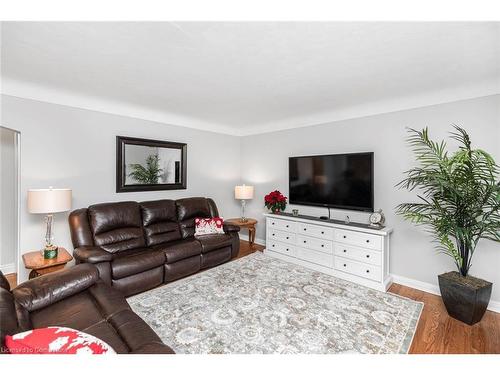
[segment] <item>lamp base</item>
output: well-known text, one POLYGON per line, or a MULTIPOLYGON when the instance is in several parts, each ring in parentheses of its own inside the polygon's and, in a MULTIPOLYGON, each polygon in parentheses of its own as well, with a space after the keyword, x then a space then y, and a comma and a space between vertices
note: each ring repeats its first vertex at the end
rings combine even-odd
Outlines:
POLYGON ((244 223, 248 221, 248 218, 244 217, 241 217, 240 220, 243 224, 244 223))
POLYGON ((47 245, 44 249, 43 251, 44 259, 52 259, 57 258, 58 254, 58 247, 54 245, 47 245))

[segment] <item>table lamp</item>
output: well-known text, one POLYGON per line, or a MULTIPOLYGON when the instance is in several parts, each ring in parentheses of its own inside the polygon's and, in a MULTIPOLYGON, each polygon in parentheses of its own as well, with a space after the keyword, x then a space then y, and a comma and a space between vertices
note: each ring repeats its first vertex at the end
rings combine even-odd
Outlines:
POLYGON ((235 187, 235 199, 241 200, 242 212, 241 221, 246 223, 247 219, 245 216, 245 210, 246 200, 253 199, 254 191, 254 187, 252 186, 241 185, 235 187))
POLYGON ((28 209, 30 213, 37 214, 46 214, 45 220, 46 222, 45 246, 43 250, 45 260, 46 259, 52 259, 57 257, 57 246, 53 244, 53 214, 68 211, 71 209, 72 196, 72 189, 53 189, 52 187, 48 189, 32 189, 28 190, 28 209))

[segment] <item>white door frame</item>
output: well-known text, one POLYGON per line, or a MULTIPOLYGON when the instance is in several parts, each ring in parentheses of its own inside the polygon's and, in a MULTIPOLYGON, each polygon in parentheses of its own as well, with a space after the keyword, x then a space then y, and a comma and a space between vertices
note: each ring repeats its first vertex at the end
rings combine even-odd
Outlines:
POLYGON ((21 195, 20 193, 21 185, 21 135, 20 131, 4 126, 0 126, 1 128, 13 131, 15 134, 14 141, 15 153, 15 157, 16 185, 15 189, 16 213, 16 232, 15 245, 14 264, 14 268, 13 272, 17 273, 17 280, 19 277, 21 265, 20 262, 20 242, 21 236, 20 217, 21 203, 20 199, 21 195))

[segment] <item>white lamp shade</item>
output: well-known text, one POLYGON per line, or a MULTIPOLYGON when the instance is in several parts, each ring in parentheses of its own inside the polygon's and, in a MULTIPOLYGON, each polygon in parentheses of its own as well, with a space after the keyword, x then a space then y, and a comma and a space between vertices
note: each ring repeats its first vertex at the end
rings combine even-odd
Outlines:
POLYGON ((48 214, 67 211, 71 210, 72 196, 72 189, 30 189, 28 192, 28 209, 30 213, 41 214, 48 214))
POLYGON ((243 200, 252 199, 253 199, 254 191, 254 187, 252 186, 243 185, 239 186, 235 186, 235 199, 243 200))

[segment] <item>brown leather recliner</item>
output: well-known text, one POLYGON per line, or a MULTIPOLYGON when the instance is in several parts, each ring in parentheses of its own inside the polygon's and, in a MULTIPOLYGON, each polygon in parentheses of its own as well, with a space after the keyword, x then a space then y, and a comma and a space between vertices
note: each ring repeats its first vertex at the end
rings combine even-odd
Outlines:
POLYGON ((169 354, 173 352, 139 316, 134 313, 122 295, 99 279, 99 274, 96 268, 89 264, 82 264, 64 270, 41 276, 23 283, 9 292, 9 284, 0 270, 0 353, 8 353, 5 344, 5 336, 37 328, 42 328, 50 326, 59 326, 72 328, 85 332, 101 339, 107 343, 118 353, 145 354, 169 354))
POLYGON ((69 222, 74 249, 74 256, 77 263, 92 263, 97 267, 103 280, 114 288, 120 290, 126 297, 223 263, 237 256, 239 249, 239 227, 231 225, 224 225, 224 234, 217 234, 194 237, 194 221, 195 217, 208 218, 220 216, 215 203, 211 198, 186 198, 177 200, 162 200, 143 202, 122 202, 97 204, 86 208, 73 211, 69 217, 69 222))

